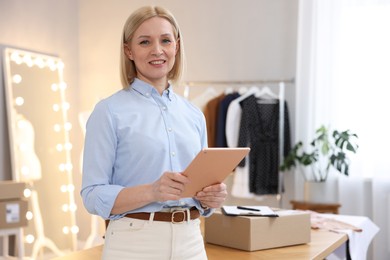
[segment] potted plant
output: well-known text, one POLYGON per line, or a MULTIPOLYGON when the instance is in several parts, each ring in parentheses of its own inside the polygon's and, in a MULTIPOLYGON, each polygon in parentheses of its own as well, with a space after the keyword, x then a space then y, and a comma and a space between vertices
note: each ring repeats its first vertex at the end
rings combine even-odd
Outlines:
POLYGON ((316 130, 314 139, 310 142, 310 151, 305 151, 301 141, 294 145, 283 161, 280 167, 280 171, 286 171, 296 167, 299 167, 305 181, 320 182, 325 182, 329 176, 329 172, 332 167, 338 171, 338 172, 347 176, 349 175, 349 167, 350 161, 347 155, 348 152, 352 153, 356 153, 358 146, 356 142, 358 138, 357 134, 352 133, 348 130, 344 131, 340 131, 334 130, 330 136, 330 130, 324 126, 322 126, 316 130))

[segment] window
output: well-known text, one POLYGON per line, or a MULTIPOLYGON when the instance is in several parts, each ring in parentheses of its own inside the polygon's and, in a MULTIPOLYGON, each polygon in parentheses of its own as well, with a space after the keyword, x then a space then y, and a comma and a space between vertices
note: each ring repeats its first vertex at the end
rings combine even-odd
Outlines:
POLYGON ((332 109, 331 117, 333 126, 339 129, 351 129, 359 135, 359 151, 353 159, 351 166, 351 174, 367 177, 390 175, 390 151, 390 30, 390 4, 373 4, 346 5, 340 10, 340 30, 335 35, 338 48, 335 48, 333 69, 334 81, 332 88, 332 98, 330 102, 332 109))

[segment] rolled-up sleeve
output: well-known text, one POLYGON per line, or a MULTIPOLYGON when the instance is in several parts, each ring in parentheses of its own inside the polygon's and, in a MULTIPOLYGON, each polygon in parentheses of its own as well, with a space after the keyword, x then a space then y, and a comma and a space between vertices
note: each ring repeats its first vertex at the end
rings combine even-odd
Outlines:
POLYGON ((106 219, 109 217, 118 193, 125 187, 112 184, 112 177, 114 166, 117 142, 117 136, 115 130, 115 121, 108 106, 104 102, 100 102, 96 106, 93 112, 87 121, 85 143, 84 143, 83 166, 82 186, 81 193, 84 205, 88 212, 92 214, 98 215, 106 219))

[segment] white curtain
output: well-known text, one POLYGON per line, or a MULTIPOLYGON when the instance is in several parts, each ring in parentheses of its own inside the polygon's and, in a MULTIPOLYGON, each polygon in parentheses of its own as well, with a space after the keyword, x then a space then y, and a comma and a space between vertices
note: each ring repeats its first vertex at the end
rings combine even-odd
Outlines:
MULTIPOLYGON (((389 224, 390 214, 390 166, 389 162, 390 134, 390 58, 390 0, 300 0, 299 7, 298 42, 296 91, 296 140, 307 142, 312 139, 315 129, 323 124, 333 129, 344 130, 348 129, 358 134, 359 151, 351 159, 350 177, 339 179, 341 210, 342 214, 367 215, 381 228, 380 234, 374 241, 374 259, 390 259, 390 228, 389 224), (348 196, 347 190, 354 192, 359 196, 348 196), (388 220, 383 222, 383 216, 388 220), (361 200, 355 201, 360 196, 361 200)), ((296 187, 302 187, 302 179, 297 174, 296 187)), ((303 188, 297 188, 296 197, 301 197, 303 188)))

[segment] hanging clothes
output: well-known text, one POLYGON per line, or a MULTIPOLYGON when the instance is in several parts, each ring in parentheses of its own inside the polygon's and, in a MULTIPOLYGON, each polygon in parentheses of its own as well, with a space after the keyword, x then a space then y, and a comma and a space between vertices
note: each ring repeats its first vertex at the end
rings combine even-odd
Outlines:
POLYGON ((224 93, 223 93, 218 96, 212 99, 207 103, 205 108, 204 110, 204 114, 206 121, 207 130, 208 142, 208 147, 215 147, 216 143, 216 124, 219 108, 220 102, 224 99, 225 95, 224 93))
POLYGON ((253 199, 261 196, 250 193, 249 188, 249 163, 246 163, 244 167, 237 167, 235 168, 233 177, 233 181, 230 194, 234 197, 239 198, 249 199, 253 199))
MULTIPOLYGON (((257 86, 256 88, 251 89, 246 93, 235 99, 230 103, 227 111, 225 131, 226 139, 228 147, 238 147, 238 142, 242 110, 240 105, 240 101, 253 94, 258 90, 257 86)), ((255 195, 249 191, 249 163, 246 163, 244 167, 236 167, 234 175, 233 180, 231 191, 231 195, 237 198, 253 199, 255 195)), ((249 159, 245 158, 247 160, 249 159)))
POLYGON ((216 144, 215 142, 216 147, 227 147, 226 132, 225 134, 226 124, 226 120, 228 108, 231 102, 240 96, 240 94, 236 92, 235 92, 228 94, 220 101, 216 125, 216 144))
POLYGON ((240 126, 242 109, 241 110, 240 101, 241 101, 247 98, 247 97, 256 93, 259 91, 259 87, 253 86, 248 91, 244 93, 239 97, 231 101, 227 110, 226 121, 225 132, 227 144, 228 147, 237 147, 238 145, 238 139, 240 126))
MULTIPOLYGON (((240 102, 242 111, 239 135, 238 146, 243 147, 248 146, 252 148, 249 156, 249 188, 250 192, 259 195, 274 194, 278 194, 279 180, 279 100, 272 102, 251 95, 240 102), (267 102, 262 103, 263 100, 267 102)), ((285 157, 290 150, 291 146, 290 132, 288 111, 286 102, 284 102, 284 141, 283 148, 285 157)), ((239 166, 245 166, 244 159, 239 166)))

